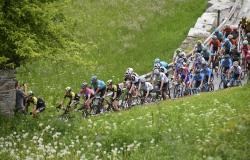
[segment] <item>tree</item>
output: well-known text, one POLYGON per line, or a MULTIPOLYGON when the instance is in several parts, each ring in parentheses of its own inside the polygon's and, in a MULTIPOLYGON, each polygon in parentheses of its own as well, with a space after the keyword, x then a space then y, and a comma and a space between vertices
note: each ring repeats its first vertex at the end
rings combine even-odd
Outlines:
POLYGON ((0 68, 13 68, 19 66, 21 62, 27 59, 41 56, 51 46, 60 45, 58 40, 57 35, 50 27, 51 23, 51 19, 49 13, 45 12, 43 7, 48 3, 52 2, 52 0, 3 0, 0 4, 0 68))

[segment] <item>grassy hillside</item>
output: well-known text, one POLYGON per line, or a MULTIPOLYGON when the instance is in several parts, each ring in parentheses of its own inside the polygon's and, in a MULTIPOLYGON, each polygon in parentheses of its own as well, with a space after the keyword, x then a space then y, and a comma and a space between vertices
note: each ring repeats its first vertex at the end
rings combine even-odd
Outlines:
POLYGON ((169 60, 175 50, 184 39, 189 29, 196 21, 205 9, 207 1, 203 0, 149 0, 145 1, 139 0, 83 0, 59 0, 44 7, 44 11, 56 16, 52 17, 53 24, 50 28, 61 35, 64 47, 60 52, 56 49, 52 55, 30 61, 20 67, 17 72, 17 79, 28 82, 32 90, 39 95, 42 95, 50 106, 54 104, 57 100, 63 94, 63 90, 66 86, 70 86, 78 90, 80 83, 85 80, 89 81, 90 76, 94 74, 98 75, 101 79, 107 80, 111 78, 120 82, 125 70, 129 66, 134 68, 137 73, 146 73, 151 69, 154 58, 159 57, 165 60, 169 60))
POLYGON ((250 84, 242 88, 233 88, 211 93, 205 93, 200 95, 172 101, 168 101, 148 106, 138 107, 128 111, 124 111, 117 113, 112 113, 90 118, 86 120, 80 118, 78 114, 67 122, 60 121, 54 114, 54 110, 50 109, 46 110, 45 114, 36 120, 28 116, 15 119, 4 119, 0 120, 0 153, 1 159, 12 159, 33 157, 37 157, 41 159, 65 159, 78 159, 82 158, 93 159, 160 159, 206 159, 210 160, 214 159, 219 160, 225 159, 244 160, 249 159, 250 155, 250 133, 250 84))

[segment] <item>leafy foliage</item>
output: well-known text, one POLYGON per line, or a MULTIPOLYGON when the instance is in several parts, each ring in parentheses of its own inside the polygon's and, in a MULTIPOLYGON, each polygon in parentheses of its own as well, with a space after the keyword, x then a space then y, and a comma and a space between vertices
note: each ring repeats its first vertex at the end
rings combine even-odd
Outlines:
POLYGON ((34 1, 26 0, 3 0, 0 4, 0 62, 1 68, 8 67, 12 67, 20 65, 20 62, 28 58, 36 57, 40 56, 42 52, 44 53, 49 52, 48 48, 52 46, 59 45, 56 34, 50 26, 51 22, 50 19, 50 15, 44 11, 43 4, 51 2, 48 0, 32 0, 34 1))

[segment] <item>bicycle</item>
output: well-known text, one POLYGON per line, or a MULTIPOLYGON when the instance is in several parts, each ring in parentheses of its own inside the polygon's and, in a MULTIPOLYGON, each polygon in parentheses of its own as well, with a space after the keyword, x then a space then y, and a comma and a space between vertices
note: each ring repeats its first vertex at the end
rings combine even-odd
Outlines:
POLYGON ((178 98, 183 96, 183 87, 182 83, 176 82, 174 82, 174 94, 173 92, 174 98, 178 98))
POLYGON ((224 73, 222 73, 221 76, 221 80, 219 84, 219 89, 222 89, 227 88, 227 85, 229 81, 227 78, 227 75, 224 73))

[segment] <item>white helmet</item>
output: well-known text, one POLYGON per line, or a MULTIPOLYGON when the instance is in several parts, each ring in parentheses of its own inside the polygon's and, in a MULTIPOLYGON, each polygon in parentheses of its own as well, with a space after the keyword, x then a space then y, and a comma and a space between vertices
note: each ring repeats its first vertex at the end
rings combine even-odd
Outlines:
POLYGON ((154 61, 154 63, 160 63, 160 59, 158 58, 157 57, 154 61))
POLYGON ((233 66, 238 67, 239 65, 238 61, 234 61, 233 64, 233 66))
POLYGON ((71 87, 66 87, 65 90, 66 92, 70 92, 72 90, 71 87))
POLYGON ((248 40, 244 40, 243 43, 245 45, 249 44, 248 43, 248 40))
POLYGON ((129 67, 126 71, 126 73, 131 75, 133 72, 133 68, 131 68, 129 67))

